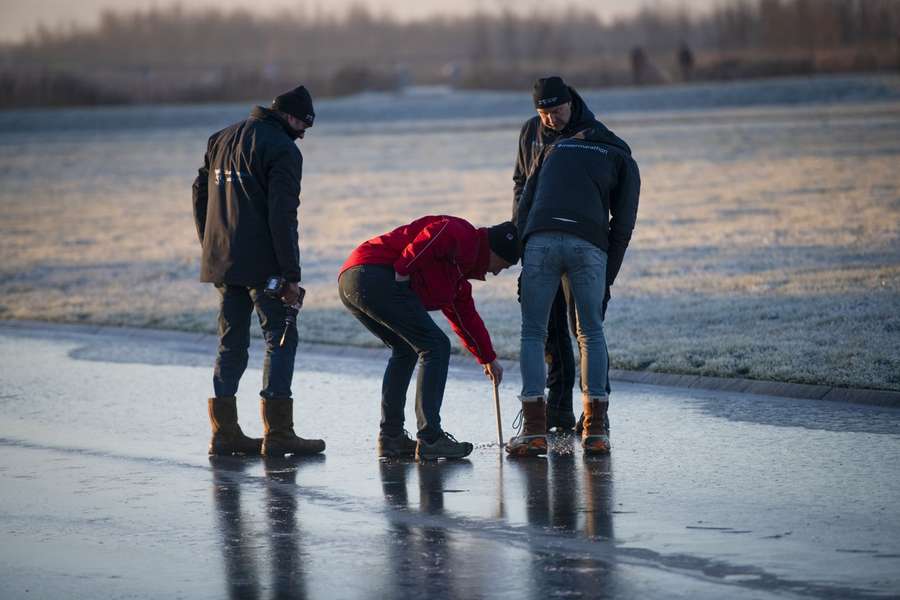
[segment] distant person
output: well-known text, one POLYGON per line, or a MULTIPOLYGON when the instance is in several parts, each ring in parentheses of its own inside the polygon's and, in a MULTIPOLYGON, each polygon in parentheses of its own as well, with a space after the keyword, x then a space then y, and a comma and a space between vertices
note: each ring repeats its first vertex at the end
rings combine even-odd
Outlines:
POLYGON ((303 301, 298 242, 298 211, 303 157, 294 140, 302 139, 314 121, 312 98, 302 85, 275 98, 271 108, 255 107, 248 118, 210 136, 204 162, 193 185, 194 216, 202 248, 201 281, 213 283, 220 293, 219 344, 213 379, 215 396, 207 401, 212 430, 209 454, 261 454, 275 456, 323 452, 326 444, 321 440, 300 438, 294 433, 291 385, 298 337, 294 319, 303 301), (246 437, 238 424, 236 402, 237 387, 247 365, 250 337, 250 314, 255 308, 266 342, 261 398, 264 439, 246 437))
POLYGON ((683 82, 684 81, 689 81, 693 78, 694 60, 694 55, 690 48, 686 42, 682 42, 677 53, 677 58, 683 82))
MULTIPOLYGON (((515 222, 524 244, 521 283, 522 331, 520 361, 523 385, 521 394, 523 431, 509 441, 507 452, 519 456, 546 454, 547 450, 544 387, 546 380, 543 357, 549 321, 561 281, 565 281, 576 308, 578 341, 581 355, 581 381, 583 408, 582 443, 585 453, 600 454, 610 452, 608 413, 609 400, 607 347, 602 327, 610 291, 622 263, 636 221, 640 183, 639 170, 628 145, 600 123, 595 121, 569 135, 558 136, 535 149, 525 186, 517 200, 515 222)), ((553 127, 562 132, 575 113, 572 108, 577 98, 583 120, 585 108, 575 92, 556 77, 536 81, 534 96, 542 127, 553 127)))
POLYGON ((477 228, 461 218, 441 215, 423 217, 363 243, 353 251, 342 267, 339 279, 339 295, 346 308, 372 333, 392 350, 383 378, 380 428, 377 451, 379 457, 415 457, 420 459, 463 458, 473 450, 472 443, 458 441, 442 429, 440 415, 450 356, 450 341, 429 315, 428 311, 441 310, 462 342, 482 366, 485 374, 499 385, 504 372, 494 352, 490 336, 475 307, 470 279, 483 280, 488 272, 494 275, 516 263, 519 257, 519 240, 514 225, 508 222, 486 228, 477 228), (416 393, 417 441, 410 439, 404 429, 404 411, 407 389, 418 360, 419 365, 416 393))
MULTIPOLYGON (((588 128, 600 125, 579 94, 558 76, 536 79, 533 88, 533 101, 537 115, 530 118, 522 126, 518 142, 518 151, 513 177, 514 182, 513 215, 514 220, 527 178, 534 169, 543 147, 588 128)), ((546 407, 547 411, 547 430, 570 431, 575 428, 576 424, 573 408, 573 389, 575 382, 576 369, 569 329, 575 330, 575 310, 564 278, 556 292, 549 316, 547 338, 545 346, 545 359, 548 366, 546 407)))
POLYGON ((648 83, 650 67, 649 59, 644 48, 637 46, 630 51, 630 61, 633 84, 638 85, 648 83))

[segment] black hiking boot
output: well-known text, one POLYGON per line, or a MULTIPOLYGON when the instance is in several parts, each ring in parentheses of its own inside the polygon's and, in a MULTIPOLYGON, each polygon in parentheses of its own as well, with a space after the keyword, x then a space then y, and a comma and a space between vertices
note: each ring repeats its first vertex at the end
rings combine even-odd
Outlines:
POLYGON ((408 432, 404 431, 395 436, 390 436, 380 432, 377 439, 377 456, 380 458, 412 458, 416 454, 417 442, 409 437, 408 432))
POLYGON ((416 460, 433 460, 442 458, 451 459, 460 459, 469 455, 474 448, 472 444, 468 442, 459 442, 450 434, 446 432, 441 432, 440 436, 432 443, 427 443, 424 439, 419 439, 417 445, 415 454, 416 460))
POLYGON ((546 399, 546 425, 548 433, 555 429, 557 433, 569 433, 577 426, 573 409, 572 394, 571 388, 564 392, 551 388, 548 392, 546 399))
POLYGON ((546 426, 548 433, 554 431, 559 434, 566 433, 572 433, 576 426, 576 422, 573 410, 569 407, 554 407, 548 401, 547 408, 546 426))

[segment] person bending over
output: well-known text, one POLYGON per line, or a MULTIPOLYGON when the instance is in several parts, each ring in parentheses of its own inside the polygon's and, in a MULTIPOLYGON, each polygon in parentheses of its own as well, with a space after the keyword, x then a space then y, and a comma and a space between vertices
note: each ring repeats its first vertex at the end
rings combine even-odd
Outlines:
POLYGON ((462 458, 472 452, 472 443, 458 441, 442 429, 440 412, 448 371, 450 352, 450 340, 430 317, 428 311, 441 310, 462 342, 483 367, 485 374, 497 383, 502 380, 503 370, 496 357, 489 334, 475 307, 469 278, 483 280, 488 272, 494 275, 516 263, 519 257, 519 242, 516 229, 510 221, 487 228, 477 228, 461 218, 443 215, 423 217, 365 242, 355 249, 342 267, 339 279, 339 294, 344 305, 365 327, 392 350, 383 378, 380 427, 377 449, 379 457, 415 456, 419 459, 462 458), (404 410, 407 390, 417 361, 419 365, 416 392, 417 442, 410 439, 404 429, 404 410))

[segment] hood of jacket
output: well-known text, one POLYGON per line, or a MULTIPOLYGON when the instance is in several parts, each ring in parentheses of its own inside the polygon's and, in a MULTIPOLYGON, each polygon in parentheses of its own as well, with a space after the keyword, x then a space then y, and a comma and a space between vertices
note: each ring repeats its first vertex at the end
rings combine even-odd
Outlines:
POLYGON ((551 144, 561 137, 573 137, 607 144, 619 148, 630 156, 631 150, 627 143, 616 135, 600 121, 596 119, 594 114, 580 95, 575 89, 569 86, 569 91, 572 97, 572 112, 569 122, 562 131, 556 131, 545 127, 541 123, 540 130, 543 144, 551 144), (588 129, 591 133, 589 138, 584 135, 588 129))
POLYGON ((585 128, 570 136, 570 139, 584 140, 586 141, 600 143, 617 148, 629 156, 631 156, 631 150, 627 143, 616 135, 598 120, 593 125, 585 128))
POLYGON ((250 117, 262 121, 276 125, 282 128, 286 134, 290 137, 292 141, 298 139, 298 134, 276 111, 260 106, 256 106, 251 110, 250 117))

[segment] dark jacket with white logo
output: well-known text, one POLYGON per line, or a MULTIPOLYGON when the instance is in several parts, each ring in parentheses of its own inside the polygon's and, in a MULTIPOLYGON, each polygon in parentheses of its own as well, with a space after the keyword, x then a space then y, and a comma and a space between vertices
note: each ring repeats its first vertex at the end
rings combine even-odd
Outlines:
POLYGON ((289 281, 298 282, 301 276, 298 241, 298 210, 302 171, 302 156, 295 142, 296 134, 277 113, 262 107, 255 107, 248 119, 216 133, 209 138, 205 161, 193 185, 193 205, 195 222, 202 247, 201 280, 205 282, 251 286, 261 285, 271 276, 280 275, 289 281))
POLYGON ((514 220, 525 245, 529 235, 539 231, 563 231, 579 236, 607 252, 608 256, 606 279, 608 287, 612 285, 620 268, 636 222, 640 184, 639 171, 627 145, 600 123, 594 126, 545 146, 537 158, 518 203, 514 220))
POLYGON ((603 127, 574 88, 568 87, 572 100, 572 112, 569 122, 561 132, 542 126, 539 116, 535 115, 524 123, 520 131, 517 158, 513 176, 514 185, 513 216, 515 217, 517 204, 523 190, 527 179, 534 167, 537 159, 544 147, 562 138, 569 137, 589 127, 603 127))

